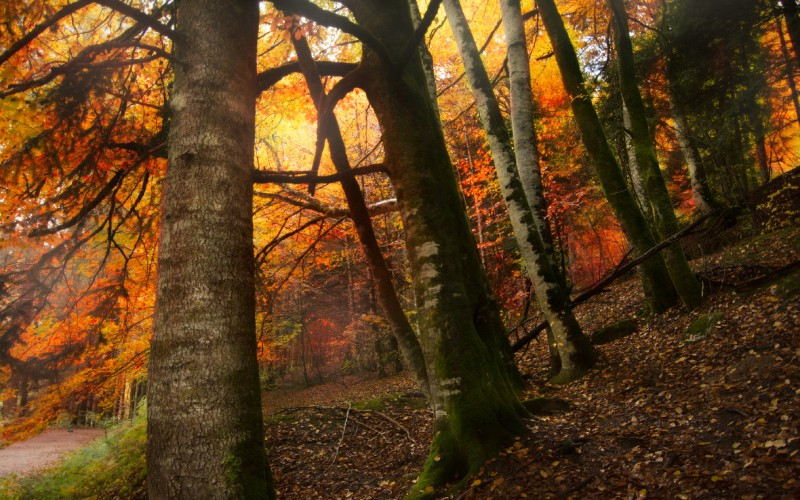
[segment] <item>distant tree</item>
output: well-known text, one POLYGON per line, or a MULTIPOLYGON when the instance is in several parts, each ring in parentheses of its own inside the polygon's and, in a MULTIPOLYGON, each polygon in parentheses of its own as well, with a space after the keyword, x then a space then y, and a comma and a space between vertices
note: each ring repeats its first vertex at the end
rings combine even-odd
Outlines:
MULTIPOLYGON (((617 159, 614 155, 587 89, 576 53, 557 8, 553 0, 536 0, 544 25, 552 44, 565 89, 570 98, 574 118, 581 132, 582 139, 604 192, 618 219, 627 239, 638 256, 656 243, 648 223, 626 183, 617 159)), ((676 291, 663 259, 659 256, 642 264, 640 272, 644 289, 653 310, 661 311, 673 305, 677 299, 676 291)))

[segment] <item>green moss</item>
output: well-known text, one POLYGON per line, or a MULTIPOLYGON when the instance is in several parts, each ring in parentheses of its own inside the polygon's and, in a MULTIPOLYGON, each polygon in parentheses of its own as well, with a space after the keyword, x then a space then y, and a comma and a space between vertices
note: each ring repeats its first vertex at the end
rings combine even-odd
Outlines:
POLYGON ((770 292, 779 297, 787 299, 800 295, 800 270, 798 270, 780 278, 770 286, 770 292))
POLYGON ((636 332, 637 330, 637 323, 632 319, 624 319, 600 329, 593 333, 591 339, 592 344, 597 345, 603 345, 628 336, 636 332))
POLYGON ((381 411, 385 410, 386 406, 387 397, 377 397, 353 404, 353 407, 355 409, 363 411, 368 410, 377 411, 381 411))
POLYGON ((449 427, 436 433, 428 456, 421 473, 414 486, 405 498, 415 500, 431 498, 435 498, 441 494, 443 486, 467 475, 469 468, 454 436, 449 427))
POLYGON ((146 425, 143 413, 132 422, 121 424, 109 431, 107 436, 97 440, 68 456, 59 466, 36 475, 20 479, 12 477, 0 479, 0 498, 145 498, 144 486, 146 475, 145 455, 146 437, 146 425))
POLYGON ((695 342, 704 339, 712 332, 715 325, 723 318, 723 314, 719 312, 700 315, 696 320, 692 322, 685 333, 681 336, 681 340, 685 342, 695 342))

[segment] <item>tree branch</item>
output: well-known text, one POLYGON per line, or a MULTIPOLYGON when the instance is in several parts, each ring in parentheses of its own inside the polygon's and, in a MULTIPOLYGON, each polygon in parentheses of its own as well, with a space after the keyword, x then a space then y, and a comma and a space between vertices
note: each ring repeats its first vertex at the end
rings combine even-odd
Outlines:
MULTIPOLYGON (((617 265, 612 272, 576 296, 570 303, 574 307, 594 296, 604 292, 609 285, 635 267, 656 255, 665 248, 674 244, 694 232, 697 227, 714 215, 720 215, 720 211, 716 210, 703 215, 691 224, 651 248, 625 265, 624 262, 630 254, 630 250, 617 265)), ((547 327, 548 323, 544 321, 513 344, 512 351, 517 352, 534 339, 547 327)))
POLYGON ((395 67, 395 72, 400 73, 418 48, 424 36, 437 14, 442 0, 432 0, 429 4, 425 13, 419 25, 415 30, 401 54, 401 56, 395 67))
POLYGON ((271 0, 276 8, 285 12, 299 15, 310 19, 323 26, 336 28, 356 38, 376 53, 383 64, 388 68, 392 67, 392 61, 388 51, 372 34, 343 16, 331 12, 321 8, 307 0, 271 0))
POLYGON ((352 176, 372 174, 381 172, 383 173, 388 172, 384 164, 379 163, 353 168, 348 171, 334 174, 318 176, 312 175, 308 172, 297 172, 285 171, 281 172, 261 170, 254 169, 253 174, 253 182, 257 184, 265 183, 290 184, 306 184, 313 183, 326 184, 338 182, 345 178, 352 176))
MULTIPOLYGON (((262 198, 279 200, 301 208, 305 208, 329 217, 351 217, 351 213, 348 207, 329 205, 300 191, 284 189, 291 195, 280 193, 268 193, 257 191, 253 192, 255 196, 262 198)), ((381 215, 398 211, 397 199, 391 198, 374 203, 367 206, 370 217, 381 215)))
MULTIPOLYGON (((268 89, 285 77, 293 73, 301 72, 298 61, 294 61, 277 67, 266 70, 258 74, 258 91, 262 92, 268 89)), ((357 63, 351 63, 331 61, 316 61, 317 68, 321 75, 328 76, 338 76, 343 77, 357 67, 357 63)))
POLYGON ((152 29, 158 33, 169 38, 174 38, 175 34, 173 30, 159 22, 156 18, 130 6, 119 0, 93 0, 98 4, 104 6, 120 13, 134 20, 138 23, 152 29))
POLYGON ((56 24, 62 19, 68 16, 86 6, 92 3, 93 0, 78 0, 78 1, 68 4, 36 26, 26 34, 19 40, 11 45, 0 57, 0 64, 2 64, 36 38, 43 32, 56 24))

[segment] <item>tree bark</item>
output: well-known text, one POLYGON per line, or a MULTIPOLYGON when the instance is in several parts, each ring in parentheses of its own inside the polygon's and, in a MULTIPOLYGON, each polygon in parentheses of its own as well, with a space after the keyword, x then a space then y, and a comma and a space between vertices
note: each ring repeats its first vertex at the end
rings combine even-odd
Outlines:
MULTIPOLYGON (((645 108, 638 85, 632 44, 629 32, 628 19, 623 0, 606 0, 613 13, 614 32, 617 51, 621 91, 625 105, 630 115, 631 124, 630 133, 639 170, 652 209, 655 230, 661 240, 668 238, 679 230, 679 226, 651 137, 645 108)), ((685 253, 680 245, 673 245, 663 252, 665 262, 673 284, 684 306, 690 309, 698 307, 702 301, 702 287, 689 266, 685 253)))
POLYGON ((796 119, 800 124, 800 100, 795 79, 795 62, 790 56, 780 18, 776 18, 776 23, 782 55, 786 65, 785 73, 796 115, 796 119))
POLYGON ((687 118, 679 101, 673 89, 669 89, 669 98, 672 115, 675 125, 675 130, 679 145, 687 165, 694 204, 701 214, 706 214, 720 207, 720 203, 715 198, 708 184, 705 167, 701 159, 694 137, 690 131, 687 118))
MULTIPOLYGON (((497 453, 525 429, 521 419, 527 413, 516 397, 515 388, 520 382, 496 303, 481 265, 447 152, 443 134, 428 92, 423 69, 418 57, 414 57, 399 75, 394 75, 371 51, 365 51, 362 63, 367 75, 364 87, 379 120, 383 135, 385 159, 398 200, 417 300, 420 340, 427 364, 431 393, 431 403, 435 413, 435 436, 429 457, 411 496, 424 496, 426 486, 440 486, 477 471, 484 460, 497 453)), ((395 58, 400 52, 413 31, 406 0, 360 0, 352 4, 355 16, 360 25, 378 38, 395 58)))
MULTIPOLYGON (((622 172, 610 146, 587 89, 574 48, 553 0, 536 0, 543 23, 553 46, 555 55, 565 89, 570 98, 574 117, 602 188, 621 225, 629 245, 634 247, 636 257, 656 243, 644 216, 627 186, 622 172)), ((653 311, 662 311, 674 305, 678 298, 662 256, 644 262, 639 269, 644 290, 653 311)))
MULTIPOLYGON (((545 214, 531 209, 528 199, 532 199, 540 210, 544 205, 540 176, 532 174, 538 164, 534 158, 532 98, 529 77, 526 84, 520 81, 520 65, 528 66, 527 56, 515 51, 514 58, 515 64, 512 83, 512 120, 517 126, 517 148, 522 147, 515 158, 514 150, 490 81, 465 15, 458 0, 443 0, 444 6, 464 64, 466 75, 476 101, 477 107, 492 153, 495 169, 517 242, 529 277, 532 281, 540 308, 551 328, 561 361, 560 371, 551 379, 556 382, 568 382, 581 376, 595 363, 592 345, 582 331, 569 306, 569 298, 562 281, 558 279, 551 235, 549 256, 539 230, 550 232, 545 220, 545 214), (520 178, 524 168, 530 184, 530 197, 528 197, 520 178), (517 164, 516 159, 522 157, 525 165, 517 164)), ((501 4, 506 17, 515 17, 509 11, 516 10, 520 30, 522 21, 519 5, 507 5, 504 0, 501 4)), ((512 29, 513 45, 526 53, 524 34, 512 29)), ((511 70, 511 53, 509 53, 509 67, 511 70)))
POLYGON ((800 6, 798 6, 797 0, 781 0, 783 7, 783 12, 787 27, 787 31, 789 35, 795 55, 795 63, 800 65, 800 6))
POLYGON ((256 48, 259 14, 257 2, 246 0, 184 0, 179 3, 174 41, 175 77, 170 102, 171 118, 159 253, 155 323, 150 353, 148 403, 148 486, 150 498, 274 498, 272 482, 265 456, 256 345, 251 171, 253 163, 256 85, 256 48))
POLYGON ((653 220, 652 208, 648 197, 646 191, 637 158, 631 132, 632 125, 629 111, 623 99, 622 107, 623 125, 624 128, 623 133, 631 180, 631 186, 641 209, 648 221, 652 224, 653 220))

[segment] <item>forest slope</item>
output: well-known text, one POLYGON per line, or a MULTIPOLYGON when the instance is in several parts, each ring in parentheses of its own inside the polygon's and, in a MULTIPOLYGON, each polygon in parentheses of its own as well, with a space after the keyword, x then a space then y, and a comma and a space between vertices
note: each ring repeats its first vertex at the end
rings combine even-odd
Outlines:
MULTIPOLYGON (((653 494, 667 496, 792 496, 800 494, 800 434, 798 430, 800 403, 800 346, 796 337, 800 329, 799 275, 796 271, 746 293, 724 291, 714 294, 701 309, 689 313, 674 309, 650 319, 637 319, 638 331, 626 338, 600 347, 599 369, 583 380, 561 387, 546 384, 546 351, 541 342, 520 356, 520 366, 531 377, 527 397, 560 397, 571 403, 569 412, 537 417, 528 423, 531 432, 486 466, 462 498, 542 498, 565 495, 600 497, 653 494), (719 318, 707 338, 691 342, 680 340, 690 324, 702 316, 719 318)), ((324 390, 303 391, 292 398, 293 408, 274 409, 268 428, 268 444, 279 491, 288 498, 388 498, 401 497, 411 486, 430 437, 429 414, 414 394, 388 396, 376 389, 374 400, 350 407, 347 402, 365 397, 361 387, 346 388, 333 382, 324 390)), ((765 234, 692 263, 701 275, 738 282, 767 269, 778 269, 799 258, 800 232, 796 227, 765 234)), ((591 331, 623 318, 634 317, 643 300, 633 279, 620 283, 579 310, 582 322, 591 331)))
MULTIPOLYGON (((536 340, 517 357, 527 381, 526 397, 562 398, 570 403, 569 411, 537 416, 526 423, 530 431, 489 463, 456 496, 460 498, 643 497, 797 497, 800 493, 800 343, 797 336, 800 331, 800 228, 797 223, 797 174, 775 180, 769 195, 757 200, 758 210, 734 228, 686 244, 712 248, 716 239, 728 244, 715 253, 694 259, 692 265, 712 294, 700 309, 690 312, 674 309, 657 316, 640 316, 644 300, 635 277, 620 281, 576 310, 587 332, 627 319, 636 321, 636 331, 623 339, 599 346, 599 364, 589 376, 563 387, 546 384, 547 354, 543 339, 536 340)), ((305 389, 282 389, 265 392, 267 451, 282 498, 402 498, 413 484, 431 441, 431 414, 408 376, 402 375, 380 380, 350 377, 305 389)), ((98 484, 90 491, 123 498, 144 494, 143 418, 133 444, 109 449, 126 449, 121 475, 137 480, 119 491, 120 478, 107 475, 113 484, 98 484)), ((83 473, 72 467, 4 486, 0 496, 41 497, 37 484, 49 485, 46 494, 66 491, 79 496, 83 473), (66 489, 52 490, 55 476, 66 489)))

